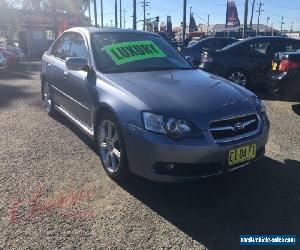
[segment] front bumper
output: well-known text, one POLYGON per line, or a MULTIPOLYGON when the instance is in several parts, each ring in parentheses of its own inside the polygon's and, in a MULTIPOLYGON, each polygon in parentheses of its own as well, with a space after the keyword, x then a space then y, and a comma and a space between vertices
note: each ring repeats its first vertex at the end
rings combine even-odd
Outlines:
POLYGON ((204 139, 186 139, 178 141, 171 139, 164 135, 152 133, 131 125, 124 125, 122 127, 127 153, 128 161, 131 172, 142 177, 155 181, 164 182, 182 182, 194 179, 201 178, 223 174, 246 166, 262 157, 265 152, 265 145, 267 144, 269 132, 269 125, 262 125, 266 127, 256 135, 243 140, 222 144, 217 144, 212 137, 209 131, 202 131, 204 135, 204 139), (251 161, 229 168, 228 165, 228 157, 229 151, 250 144, 256 144, 257 148, 257 157, 251 161), (169 171, 166 167, 171 164, 175 165, 174 169, 169 171))

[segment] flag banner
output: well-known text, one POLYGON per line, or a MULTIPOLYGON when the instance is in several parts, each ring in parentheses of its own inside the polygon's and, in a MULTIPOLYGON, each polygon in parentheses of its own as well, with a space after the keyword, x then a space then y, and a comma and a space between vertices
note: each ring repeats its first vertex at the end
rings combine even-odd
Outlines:
POLYGON ((198 28, 196 24, 195 20, 193 16, 193 14, 191 14, 190 17, 189 28, 189 32, 193 32, 198 31, 198 28))
POLYGON ((226 19, 226 27, 235 27, 240 26, 240 21, 238 15, 237 9, 236 7, 235 0, 228 0, 227 4, 226 19))

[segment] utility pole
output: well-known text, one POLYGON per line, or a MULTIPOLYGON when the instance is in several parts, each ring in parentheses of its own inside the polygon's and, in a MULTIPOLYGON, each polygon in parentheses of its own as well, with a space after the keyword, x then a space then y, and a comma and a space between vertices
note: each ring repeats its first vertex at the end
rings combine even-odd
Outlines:
POLYGON ((207 28, 207 36, 209 33, 210 19, 210 14, 208 14, 207 28))
POLYGON ((117 11, 118 13, 117 8, 117 0, 115 0, 115 26, 117 29, 118 25, 118 14, 117 11))
POLYGON ((292 22, 291 28, 291 32, 293 32, 293 26, 294 22, 292 22))
POLYGON ((264 5, 260 0, 259 6, 259 10, 257 11, 258 13, 258 22, 256 32, 256 36, 257 36, 259 32, 260 18, 261 12, 265 11, 260 8, 264 5))
POLYGON ((184 45, 186 33, 186 14, 187 0, 183 0, 183 24, 182 37, 182 41, 183 45, 184 45))
POLYGON ((250 22, 250 30, 252 30, 253 21, 254 9, 256 0, 253 0, 252 5, 251 17, 250 22))
POLYGON ((143 0, 144 1, 140 2, 142 4, 143 10, 143 29, 145 32, 146 28, 146 7, 148 7, 150 3, 149 1, 143 0))
POLYGON ((133 0, 133 30, 136 30, 136 0, 133 0))
POLYGON ((120 24, 120 28, 122 28, 122 0, 119 0, 119 16, 120 24))
POLYGON ((270 17, 267 17, 267 25, 265 31, 265 36, 267 36, 268 26, 270 17))
POLYGON ((94 26, 97 27, 98 26, 97 19, 97 7, 96 0, 94 0, 94 22, 95 20, 94 26))
POLYGON ((101 9, 101 27, 103 28, 104 27, 103 22, 103 0, 100 0, 100 3, 101 7, 100 5, 101 9))
POLYGON ((247 29, 248 13, 248 0, 245 0, 244 13, 244 22, 243 33, 243 37, 244 39, 247 35, 247 29))
POLYGON ((88 0, 88 14, 90 21, 90 25, 91 23, 91 11, 90 0, 88 0))
POLYGON ((283 29, 283 24, 286 24, 283 22, 284 18, 282 15, 282 21, 280 22, 281 26, 281 32, 283 29))
POLYGON ((123 27, 125 30, 126 26, 126 19, 125 14, 126 16, 126 10, 123 10, 123 27))
POLYGON ((271 31, 273 37, 274 34, 273 23, 271 23, 271 31))

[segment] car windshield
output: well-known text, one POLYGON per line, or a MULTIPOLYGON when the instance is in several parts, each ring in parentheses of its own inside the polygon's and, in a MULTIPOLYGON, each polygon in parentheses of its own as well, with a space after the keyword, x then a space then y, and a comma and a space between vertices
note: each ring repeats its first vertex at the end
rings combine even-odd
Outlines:
POLYGON ((189 70, 194 68, 171 46, 165 40, 158 36, 150 34, 122 33, 108 33, 101 32, 92 35, 92 44, 94 56, 98 70, 103 73, 141 72, 167 70, 189 70))

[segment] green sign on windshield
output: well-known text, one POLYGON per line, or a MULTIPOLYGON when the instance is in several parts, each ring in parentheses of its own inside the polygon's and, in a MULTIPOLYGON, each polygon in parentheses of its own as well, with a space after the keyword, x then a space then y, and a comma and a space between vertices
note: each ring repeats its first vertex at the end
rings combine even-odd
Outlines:
POLYGON ((121 65, 127 63, 135 61, 147 59, 151 58, 166 57, 166 55, 154 42, 147 40, 143 41, 139 41, 125 42, 109 45, 103 47, 104 51, 108 54, 117 65, 121 65))

